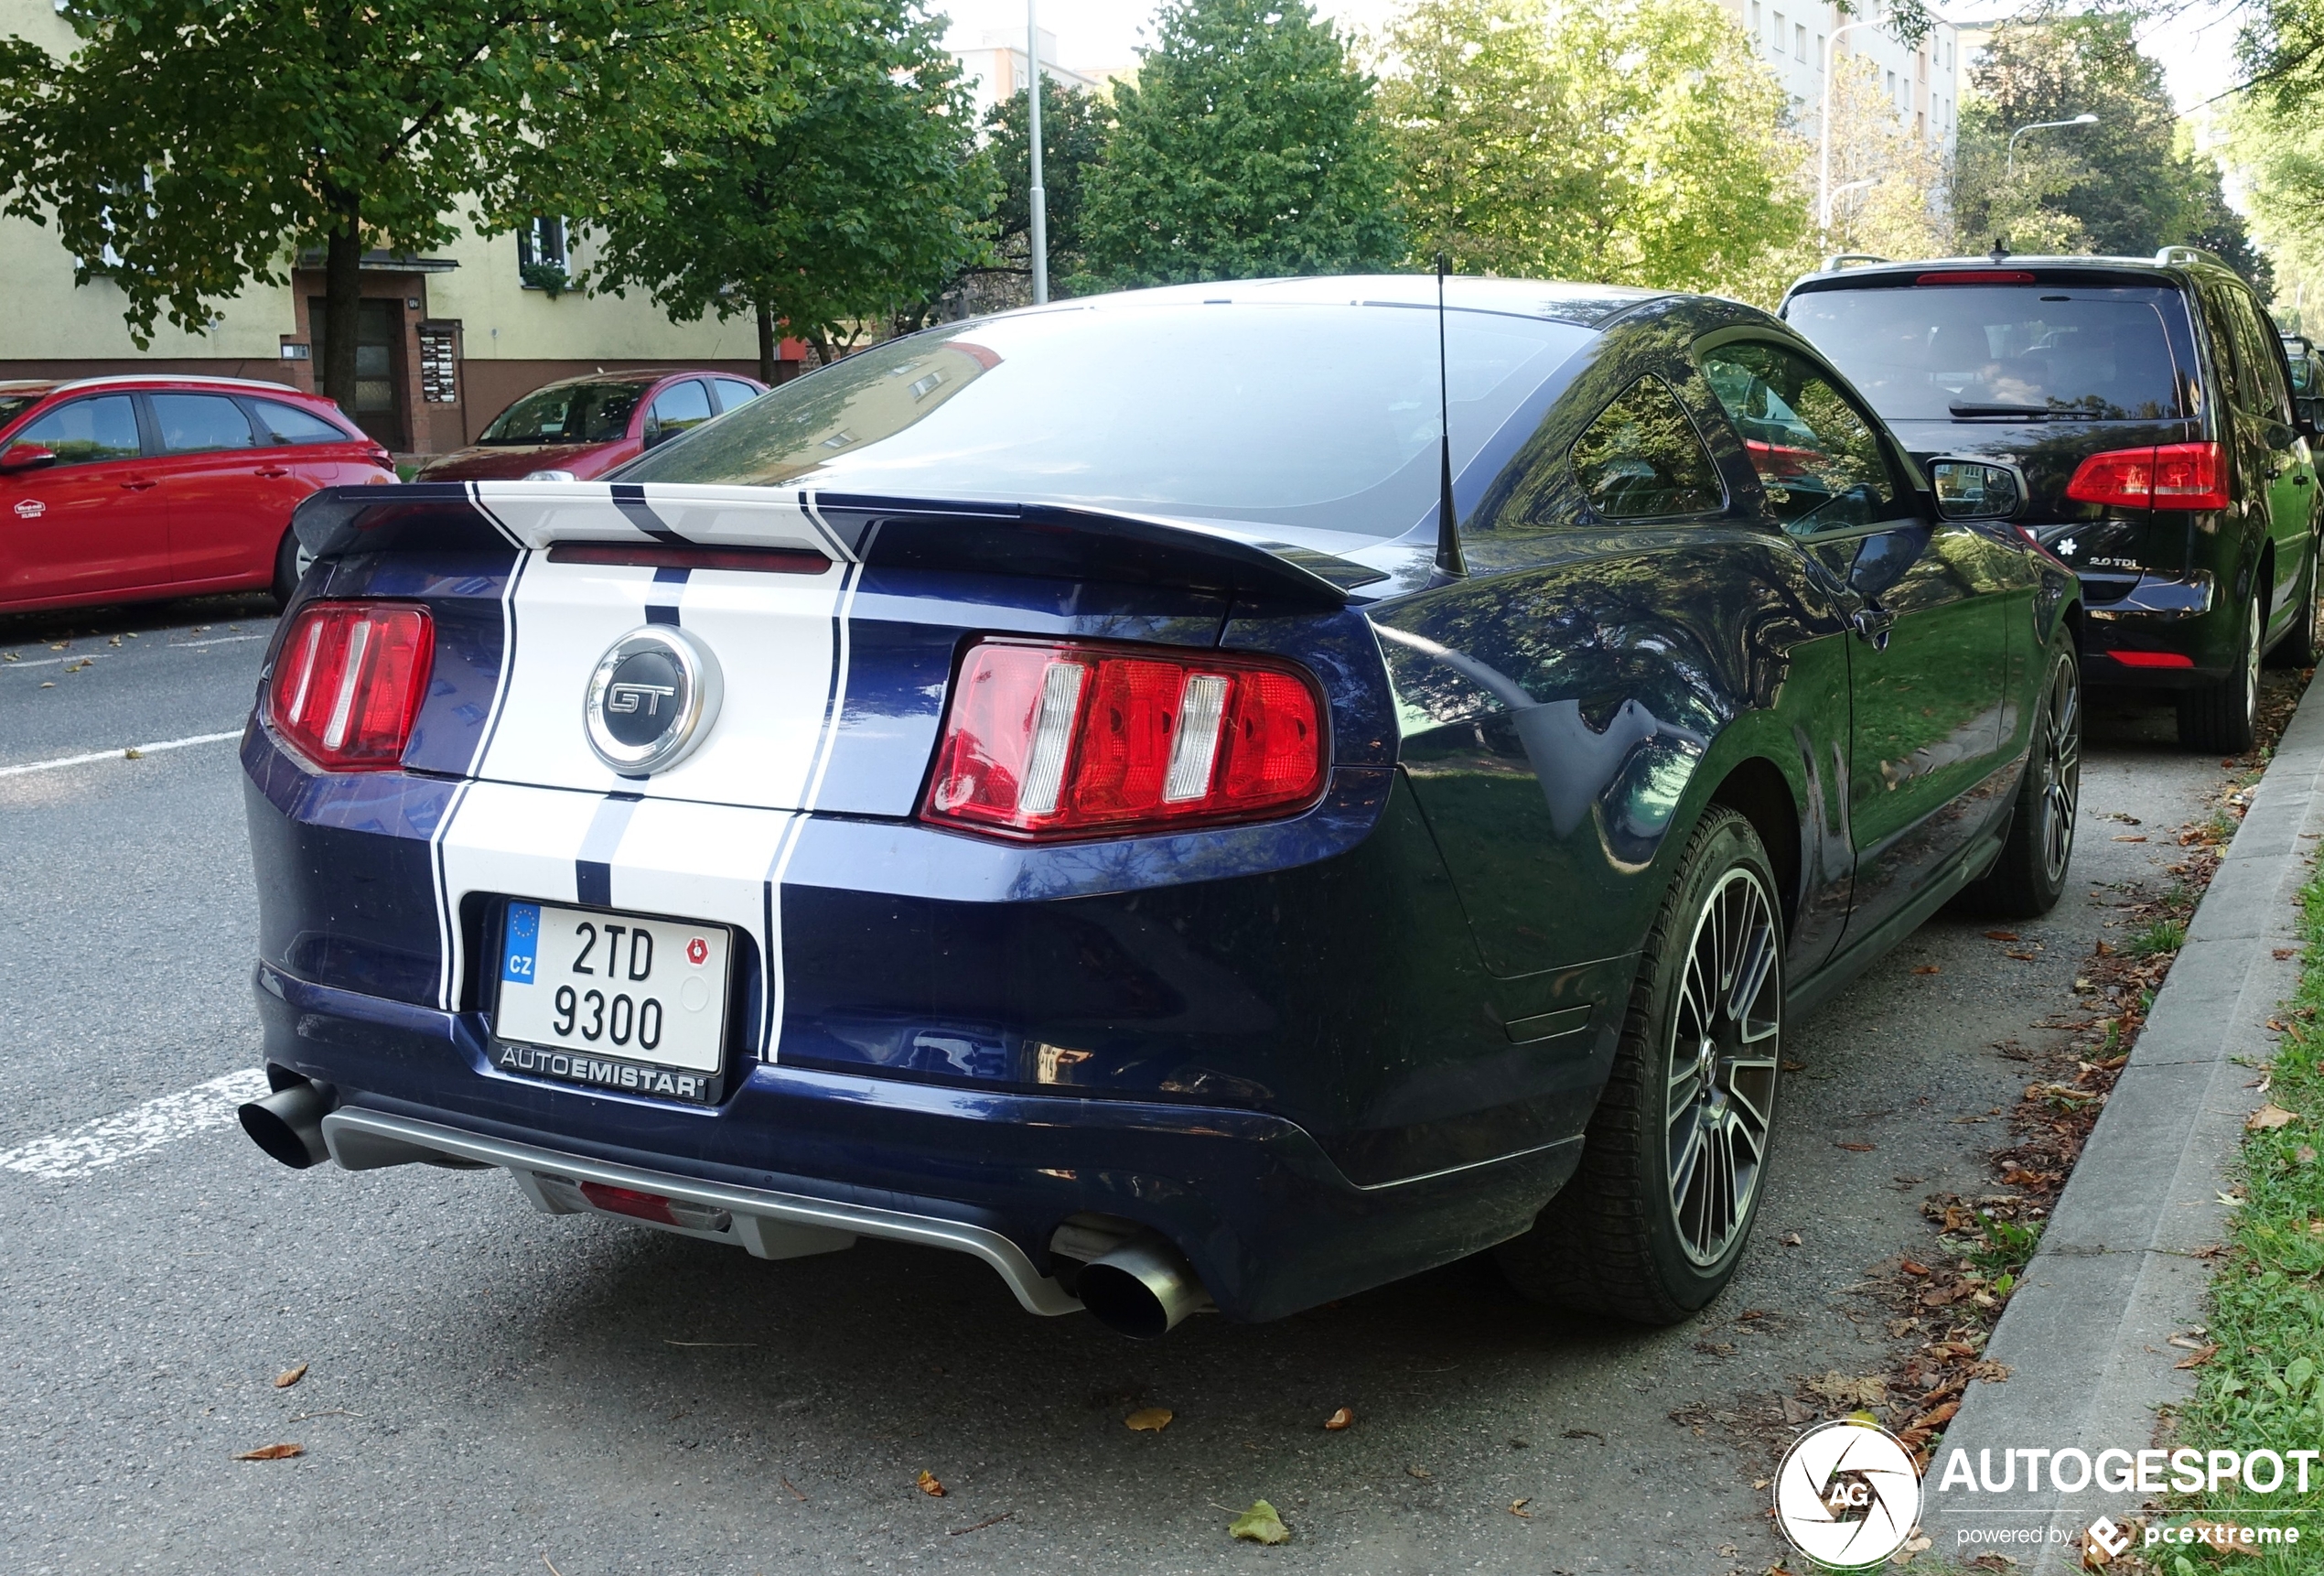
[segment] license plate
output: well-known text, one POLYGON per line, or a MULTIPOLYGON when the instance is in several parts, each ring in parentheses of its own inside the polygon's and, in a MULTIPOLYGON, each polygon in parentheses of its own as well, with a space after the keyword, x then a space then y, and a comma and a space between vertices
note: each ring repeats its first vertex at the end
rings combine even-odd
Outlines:
POLYGON ((511 901, 502 929, 492 1061, 504 1071, 625 1092, 703 1103, 717 1100, 724 1052, 731 936, 726 926, 680 923, 526 901, 511 901))

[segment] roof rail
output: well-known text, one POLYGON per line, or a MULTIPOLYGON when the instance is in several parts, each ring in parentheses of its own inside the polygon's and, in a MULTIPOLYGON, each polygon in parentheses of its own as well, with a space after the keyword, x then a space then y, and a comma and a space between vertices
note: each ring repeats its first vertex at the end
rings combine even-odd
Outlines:
POLYGON ((1819 271, 1826 273, 1837 273, 1851 265, 1885 264, 1892 260, 1880 255, 1867 254, 1838 254, 1825 257, 1819 271))
POLYGON ((2168 245, 2160 249, 2156 254, 2154 261, 2158 264, 2168 265, 2198 263, 2224 267, 2224 262, 2212 253, 2200 248, 2184 245, 2168 245))

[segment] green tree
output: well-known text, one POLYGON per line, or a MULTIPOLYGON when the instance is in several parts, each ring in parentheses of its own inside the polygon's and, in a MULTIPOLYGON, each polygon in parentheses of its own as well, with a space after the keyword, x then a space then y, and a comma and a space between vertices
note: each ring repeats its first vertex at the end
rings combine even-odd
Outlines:
MULTIPOLYGON (((1114 117, 1114 106, 1096 93, 1060 84, 1044 75, 1041 80, 1043 178, 1050 276, 1063 282, 1086 270, 1088 195, 1091 174, 1103 157, 1114 117)), ((1028 94, 1020 92, 990 107, 985 115, 986 150, 996 176, 996 199, 990 221, 999 269, 1030 277, 1028 94)))
MULTIPOLYGON (((1953 250, 1953 232, 1948 199, 1952 167, 1942 146, 1912 132, 1881 83, 1879 68, 1871 59, 1850 53, 1835 61, 1831 95, 1831 182, 1834 195, 1832 227, 1824 247, 1828 251, 1867 253, 1896 259, 1947 255, 1953 250)), ((1813 144, 1803 144, 1803 152, 1813 157, 1813 144)))
POLYGON ((1784 92, 1729 17, 1694 0, 1639 0, 1550 9, 1544 0, 1418 0, 1391 28, 1381 109, 1400 157, 1401 193, 1421 256, 1443 249, 1463 268, 1763 296, 1779 287, 1801 254, 1807 221, 1798 139, 1787 131, 1784 92))
POLYGON ((1387 145, 1369 111, 1374 81, 1350 59, 1343 39, 1302 0, 1167 0, 1157 18, 1157 45, 1142 52, 1137 84, 1116 87, 1116 118, 1101 161, 1089 174, 1084 243, 1088 275, 1072 287, 1117 287, 1221 278, 1360 271, 1391 266, 1405 253, 1387 145))
POLYGON ((1960 233, 1968 240, 2004 237, 2016 251, 2052 248, 2148 256, 2166 244, 2190 244, 2211 250, 2266 291, 2266 265, 2223 196, 2217 165, 2195 151, 2181 127, 2159 63, 2137 49, 2133 13, 2106 12, 2004 24, 1996 27, 1963 102, 1955 194, 1960 233), (2011 131, 2039 122, 2066 120, 2087 112, 2098 117, 2096 124, 2039 132, 2019 138, 2013 170, 2007 146, 2011 131))
POLYGON ((668 123, 672 103, 734 72, 745 58, 733 49, 800 0, 96 0, 64 11, 82 42, 66 61, 19 38, 0 42, 0 191, 7 214, 49 224, 81 262, 79 280, 106 273, 125 291, 131 331, 145 343, 158 315, 196 330, 247 284, 285 285, 300 250, 321 249, 326 280, 324 390, 352 405, 361 253, 370 245, 416 253, 451 242, 459 206, 483 229, 511 227, 537 210, 528 181, 571 189, 588 168, 668 123))
POLYGON ((608 173, 588 222, 605 232, 586 281, 593 289, 645 288, 675 320, 755 316, 762 377, 771 382, 780 328, 809 339, 827 362, 863 322, 886 317, 932 294, 980 246, 974 223, 988 201, 989 167, 975 154, 957 63, 941 49, 941 29, 908 0, 829 0, 812 29, 793 28, 765 52, 765 75, 726 81, 665 129, 664 140, 608 173))

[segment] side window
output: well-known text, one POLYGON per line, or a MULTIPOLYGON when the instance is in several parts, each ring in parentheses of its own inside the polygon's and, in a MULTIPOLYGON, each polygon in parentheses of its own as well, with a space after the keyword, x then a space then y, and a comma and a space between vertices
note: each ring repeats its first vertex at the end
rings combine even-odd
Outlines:
POLYGON ((150 396, 164 454, 183 454, 258 447, 251 422, 236 401, 221 395, 171 394, 156 394, 150 396))
POLYGON ((664 440, 711 418, 712 413, 707 390, 698 382, 691 380, 672 385, 655 399, 649 414, 645 437, 649 444, 664 440))
POLYGON ((259 399, 251 402, 261 431, 268 444, 280 446, 355 442, 344 432, 316 414, 280 402, 259 399))
POLYGON ((2255 402, 2250 409, 2288 424, 2293 416, 2279 358, 2277 335, 2249 293, 2240 288, 2232 291, 2229 297, 2237 327, 2237 356, 2249 366, 2255 402))
POLYGON ((37 417, 16 434, 11 444, 27 444, 48 448, 57 454, 59 467, 138 458, 141 447, 134 405, 129 395, 116 394, 76 400, 37 417))
POLYGON ((1657 377, 1648 375, 1611 402, 1572 445, 1572 465, 1585 499, 1598 514, 1613 521, 1665 518, 1718 511, 1726 501, 1715 468, 1693 424, 1669 386, 1657 377))
POLYGON ((2199 290, 2208 335, 2219 362, 2220 380, 2228 394, 2230 405, 2243 411, 2264 409, 2233 324, 2232 306, 2223 290, 2213 286, 2199 290))
POLYGON ((757 397, 760 391, 752 384, 734 379, 722 378, 715 380, 722 412, 733 410, 757 397))
POLYGON ((1874 428, 1813 362, 1785 347, 1746 341, 1721 346, 1702 357, 1703 374, 1737 430, 1765 491, 1770 513, 1791 530, 1808 532, 1875 524, 1895 514, 1899 491, 1874 428))

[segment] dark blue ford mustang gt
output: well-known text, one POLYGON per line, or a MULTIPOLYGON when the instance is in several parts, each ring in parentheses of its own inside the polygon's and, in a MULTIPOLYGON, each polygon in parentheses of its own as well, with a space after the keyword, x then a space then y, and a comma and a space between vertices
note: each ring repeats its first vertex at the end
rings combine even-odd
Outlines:
POLYGON ((277 634, 242 752, 264 922, 257 984, 274 1096, 242 1111, 253 1138, 287 1164, 495 1166, 546 1213, 603 1212, 782 1258, 885 1236, 980 1256, 1027 1306, 1155 1336, 1197 1308, 1270 1319, 1490 1247, 1525 1294, 1639 1322, 1674 1322, 1716 1295, 1744 1251, 1768 1167, 1784 1026, 1951 900, 2027 915, 2055 902, 2071 854, 2080 732, 2075 578, 2007 523, 2020 482, 2004 466, 1910 459, 1828 362, 1773 317, 1724 301, 1589 286, 1459 280, 1378 277, 1207 286, 1087 299, 940 328, 854 355, 653 450, 612 480, 340 489, 308 500, 296 524, 315 561, 277 634))

